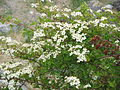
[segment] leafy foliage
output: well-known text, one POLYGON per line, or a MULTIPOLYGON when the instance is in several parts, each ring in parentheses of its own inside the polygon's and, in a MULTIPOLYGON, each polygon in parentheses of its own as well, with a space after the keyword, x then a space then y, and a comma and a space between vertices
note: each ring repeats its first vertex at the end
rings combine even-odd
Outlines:
MULTIPOLYGON (((0 76, 0 78, 6 84, 0 88, 4 90, 7 88, 11 90, 17 89, 21 89, 23 85, 27 83, 31 84, 35 88, 41 88, 44 90, 50 90, 54 89, 56 90, 61 89, 66 90, 86 89, 118 89, 119 87, 120 79, 119 81, 120 75, 120 70, 119 66, 120 62, 119 60, 120 50, 119 42, 120 38, 120 22, 118 18, 119 14, 118 12, 113 12, 109 10, 101 11, 100 13, 92 11, 85 3, 82 4, 80 10, 72 10, 65 7, 62 11, 56 6, 47 6, 41 1, 36 9, 40 12, 40 16, 37 22, 33 22, 30 26, 36 28, 26 28, 23 35, 28 36, 26 42, 17 42, 7 37, 1 36, 0 38, 2 46, 3 44, 6 46, 1 48, 1 53, 5 52, 6 54, 11 55, 16 58, 20 58, 21 62, 16 63, 13 62, 1 64, 0 67, 3 72, 0 76), (119 56, 116 59, 110 52, 105 53, 104 49, 112 50, 116 48, 110 46, 108 44, 118 47, 114 54, 119 56), (109 42, 100 48, 104 41, 109 42), (27 62, 25 63, 20 63, 23 61, 27 62), (102 40, 101 44, 99 40, 102 40), (104 46, 108 45, 107 47, 104 46)), ((51 5, 50 3, 46 5, 51 5)))

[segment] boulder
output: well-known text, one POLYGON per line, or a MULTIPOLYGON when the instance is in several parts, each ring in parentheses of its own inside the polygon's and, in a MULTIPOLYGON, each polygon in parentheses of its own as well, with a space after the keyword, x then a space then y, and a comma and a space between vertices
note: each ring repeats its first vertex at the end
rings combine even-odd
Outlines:
POLYGON ((0 32, 3 33, 7 33, 11 31, 12 30, 14 32, 16 32, 21 29, 18 28, 23 28, 13 23, 7 24, 4 23, 3 25, 0 21, 0 32))
POLYGON ((113 2, 113 8, 119 11, 120 11, 120 0, 113 2))
POLYGON ((89 7, 93 10, 97 11, 97 10, 101 9, 101 6, 102 8, 104 4, 97 0, 90 0, 88 3, 89 7))
POLYGON ((5 33, 10 31, 10 24, 4 24, 0 23, 0 32, 4 32, 5 33))
POLYGON ((104 8, 109 9, 111 9, 112 11, 113 7, 111 4, 108 4, 104 6, 104 8))

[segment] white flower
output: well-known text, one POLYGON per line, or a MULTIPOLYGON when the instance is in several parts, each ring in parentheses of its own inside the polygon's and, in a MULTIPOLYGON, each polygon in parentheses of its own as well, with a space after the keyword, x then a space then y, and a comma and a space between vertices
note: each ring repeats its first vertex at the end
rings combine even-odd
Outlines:
POLYGON ((81 42, 82 44, 83 40, 85 40, 86 39, 85 34, 81 33, 83 34, 74 33, 73 35, 72 33, 72 37, 74 40, 75 38, 77 42, 81 42))
POLYGON ((116 39, 115 43, 118 47, 118 43, 120 42, 118 39, 117 41, 116 39))
POLYGON ((31 14, 35 13, 33 11, 29 11, 30 15, 31 14))
POLYGON ((93 16, 96 17, 96 16, 93 11, 92 9, 88 9, 93 16))
POLYGON ((120 41, 118 40, 116 40, 115 42, 117 45, 120 41))
POLYGON ((83 16, 81 12, 71 12, 71 15, 75 17, 76 16, 83 16))
POLYGON ((77 58, 78 59, 77 62, 79 63, 84 61, 88 61, 87 60, 84 54, 79 54, 77 58))
POLYGON ((48 16, 44 13, 41 13, 40 16, 42 17, 46 17, 48 16))
POLYGON ((26 43, 21 46, 23 47, 30 47, 32 45, 26 43))
POLYGON ((52 0, 49 0, 49 2, 52 2, 52 0))
POLYGON ((101 27, 105 27, 107 25, 103 23, 100 23, 99 26, 101 27))
POLYGON ((113 14, 113 11, 109 9, 106 9, 105 12, 111 12, 109 13, 113 14))
POLYGON ((71 10, 71 9, 66 8, 65 7, 63 11, 68 12, 72 11, 71 10))
POLYGON ((92 86, 89 84, 86 85, 82 88, 87 88, 92 86))
POLYGON ((41 0, 43 2, 46 0, 41 0))
POLYGON ((33 40, 37 38, 39 38, 45 36, 44 32, 42 31, 45 31, 41 29, 41 30, 34 31, 34 35, 32 39, 33 40))
POLYGON ((109 4, 104 7, 106 9, 112 9, 113 7, 113 6, 109 4))
POLYGON ((66 75, 65 80, 65 82, 70 84, 70 86, 75 86, 78 90, 80 85, 80 80, 76 77, 72 76, 68 77, 66 75))
POLYGON ((51 81, 47 82, 50 84, 53 82, 51 81))
POLYGON ((97 80, 98 78, 98 76, 92 76, 93 81, 94 80, 97 80))
POLYGON ((68 18, 69 18, 69 15, 67 13, 63 13, 64 16, 68 18))
POLYGON ((103 12, 100 10, 101 9, 97 10, 97 13, 103 12))
POLYGON ((106 17, 101 17, 101 21, 103 21, 107 19, 106 17))
POLYGON ((91 23, 95 25, 93 26, 97 26, 99 24, 100 20, 98 19, 93 20, 95 21, 90 21, 87 23, 91 24, 91 23))
POLYGON ((65 35, 66 33, 66 31, 64 30, 60 32, 62 33, 60 34, 65 35))
POLYGON ((94 44, 91 46, 94 47, 94 44))
POLYGON ((60 17, 62 16, 59 14, 57 14, 52 17, 57 17, 55 18, 60 17))
POLYGON ((37 8, 38 4, 39 3, 33 3, 32 2, 31 7, 36 8, 37 8))
POLYGON ((117 28, 113 28, 115 29, 113 30, 120 31, 120 26, 119 28, 115 27, 117 28))

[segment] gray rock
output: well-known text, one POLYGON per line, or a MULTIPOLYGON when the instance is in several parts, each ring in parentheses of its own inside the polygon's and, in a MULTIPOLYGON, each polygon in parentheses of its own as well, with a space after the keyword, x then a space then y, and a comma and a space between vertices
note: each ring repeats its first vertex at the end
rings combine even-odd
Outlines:
POLYGON ((109 9, 113 9, 113 6, 109 4, 108 4, 104 6, 104 8, 109 9))
POLYGON ((2 72, 4 71, 0 69, 0 74, 4 73, 2 72))
POLYGON ((93 10, 97 11, 97 10, 101 9, 102 6, 103 8, 103 3, 99 2, 101 1, 96 0, 92 0, 88 2, 89 7, 93 10))
POLYGON ((10 31, 10 24, 4 24, 0 23, 0 32, 4 32, 5 33, 10 31))
POLYGON ((22 88, 22 90, 28 90, 28 88, 24 85, 20 88, 22 88))
POLYGON ((5 16, 13 16, 14 18, 18 18, 19 19, 23 22, 29 24, 33 21, 37 21, 39 19, 37 17, 39 16, 35 14, 38 13, 36 9, 31 7, 31 3, 35 3, 35 0, 0 0, 0 15, 5 16), (34 14, 30 14, 31 10, 33 13, 34 14))
POLYGON ((113 2, 113 8, 119 11, 120 11, 120 0, 113 2))
POLYGON ((0 21, 0 32, 3 33, 7 33, 11 31, 15 32, 19 32, 17 31, 21 29, 18 29, 23 27, 20 27, 17 25, 13 23, 9 24, 2 24, 0 21))

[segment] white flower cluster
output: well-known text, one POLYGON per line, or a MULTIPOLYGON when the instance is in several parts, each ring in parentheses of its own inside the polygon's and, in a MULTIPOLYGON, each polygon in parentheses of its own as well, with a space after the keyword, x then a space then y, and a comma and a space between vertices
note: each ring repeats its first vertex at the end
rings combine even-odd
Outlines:
POLYGON ((107 18, 105 17, 101 17, 101 19, 96 19, 92 21, 89 21, 88 24, 93 24, 96 28, 98 26, 104 28, 113 28, 115 30, 119 31, 120 30, 119 27, 118 27, 114 24, 105 23, 101 22, 107 20, 107 18))
MULTIPOLYGON (((42 60, 46 61, 46 59, 50 58, 51 55, 53 55, 54 59, 60 52, 61 54, 61 51, 67 47, 72 48, 74 48, 74 45, 70 44, 72 45, 66 44, 70 42, 64 43, 67 38, 68 40, 67 32, 69 31, 73 40, 76 40, 74 41, 79 43, 83 44, 82 43, 86 38, 86 34, 82 33, 82 30, 87 29, 88 29, 87 24, 86 22, 79 21, 79 24, 77 20, 75 24, 64 23, 58 22, 49 22, 41 23, 41 25, 40 25, 42 29, 35 31, 32 40, 35 41, 39 39, 39 44, 40 42, 42 46, 38 46, 41 47, 42 47, 47 44, 48 45, 49 45, 55 48, 55 51, 51 51, 47 52, 46 50, 46 52, 44 51, 42 55, 38 58, 38 60, 42 59, 42 60), (51 37, 47 39, 46 40, 46 41, 42 38, 46 38, 45 37, 51 37), (52 33, 54 32, 55 34, 52 33), (48 33, 47 31, 48 29, 48 33), (48 36, 49 35, 51 36, 48 36)), ((85 56, 88 52, 88 50, 84 48, 84 44, 83 46, 82 44, 80 49, 78 46, 78 48, 76 48, 80 50, 69 49, 67 50, 70 51, 70 55, 74 55, 73 54, 77 56, 78 61, 76 62, 87 61, 85 56), (82 48, 82 52, 81 50, 82 48)))
POLYGON ((67 12, 71 12, 73 10, 66 8, 64 8, 63 11, 67 12))
POLYGON ((11 46, 12 45, 16 45, 21 44, 15 40, 14 40, 10 37, 0 36, 0 39, 3 43, 4 41, 7 45, 11 46))
POLYGON ((74 12, 76 11, 72 12, 71 11, 71 15, 75 17, 78 16, 83 16, 81 12, 74 12))
POLYGON ((61 17, 61 14, 57 14, 52 16, 55 18, 61 17))
POLYGON ((38 7, 39 3, 31 3, 31 7, 36 8, 38 7))
POLYGON ((102 7, 101 9, 97 10, 97 13, 100 13, 104 11, 104 12, 108 12, 112 14, 114 14, 114 13, 111 9, 114 7, 107 5, 109 6, 102 7))
POLYGON ((55 5, 55 6, 48 7, 48 8, 51 12, 56 11, 60 11, 60 8, 59 10, 58 6, 55 5))
POLYGON ((30 78, 33 70, 33 68, 31 64, 30 64, 26 61, 23 62, 19 61, 20 62, 9 63, 9 62, 1 64, 0 67, 0 72, 1 70, 0 75, 0 80, 1 78, 0 82, 4 85, 2 86, 8 86, 9 90, 16 90, 16 89, 15 85, 19 86, 23 84, 18 81, 16 83, 16 79, 17 79, 21 78, 19 77, 25 74, 28 74, 30 78))
POLYGON ((101 19, 95 19, 94 21, 89 21, 88 23, 90 24, 94 24, 94 26, 98 26, 99 25, 100 27, 103 27, 103 25, 104 25, 104 28, 106 24, 104 24, 101 22, 108 19, 106 17, 101 17, 101 19), (100 24, 101 24, 101 25, 100 24), (103 25, 102 24, 103 24, 103 25))
MULTIPOLYGON (((40 0, 43 2, 45 2, 45 0, 40 0)), ((52 2, 52 0, 47 0, 50 2, 52 2)))
POLYGON ((31 44, 23 44, 21 48, 20 47, 19 51, 24 52, 24 50, 26 50, 26 54, 33 53, 42 52, 43 50, 41 46, 42 43, 35 43, 31 44))
POLYGON ((14 52, 15 52, 17 51, 11 48, 6 49, 2 48, 3 49, 0 49, 2 54, 7 55, 11 57, 14 57, 14 52))
POLYGON ((76 77, 72 76, 68 77, 66 75, 65 80, 65 82, 70 84, 70 86, 75 86, 77 90, 78 89, 79 89, 80 84, 80 80, 76 77))
POLYGON ((44 6, 44 8, 50 10, 48 11, 52 12, 56 11, 59 12, 51 17, 57 18, 55 17, 62 17, 63 16, 69 18, 72 16, 73 17, 80 17, 84 15, 80 12, 76 11, 71 12, 73 11, 72 10, 68 8, 60 9, 59 10, 58 6, 54 5, 56 6, 47 7, 49 6, 44 6), (58 13, 61 12, 63 13, 58 13))
POLYGON ((110 9, 106 7, 102 7, 101 9, 102 9, 106 12, 111 12, 109 13, 113 14, 113 11, 110 9))
POLYGON ((52 82, 53 80, 56 84, 58 82, 59 78, 58 79, 57 75, 53 75, 49 74, 48 76, 47 74, 48 81, 49 79, 49 84, 53 83, 52 82))
MULTIPOLYGON (((108 18, 104 17, 99 18, 101 19, 97 19, 86 22, 87 21, 78 20, 74 20, 71 22, 66 22, 68 21, 63 22, 58 20, 58 21, 49 21, 38 24, 39 28, 33 32, 34 34, 32 38, 30 43, 20 43, 16 41, 11 39, 11 37, 8 37, 0 36, 0 41, 5 42, 6 45, 11 46, 19 46, 19 47, 16 51, 16 48, 7 48, 7 50, 6 50, 0 46, 2 53, 8 54, 8 53, 14 56, 14 52, 18 52, 17 53, 21 52, 24 54, 20 56, 26 55, 30 56, 31 60, 42 61, 44 62, 52 58, 58 58, 56 57, 64 51, 67 51, 67 53, 70 57, 73 55, 75 55, 78 63, 81 62, 86 62, 87 60, 86 55, 89 54, 89 49, 88 51, 86 47, 85 49, 84 41, 87 39, 86 35, 87 34, 82 31, 89 30, 89 26, 92 25, 95 27, 99 27, 104 28, 108 27, 113 28, 116 30, 120 31, 120 28, 116 27, 116 25, 114 24, 110 24, 102 23, 108 18)), ((8 85, 10 90, 15 90, 14 86, 15 84, 20 85, 20 82, 17 82, 10 78, 18 78, 23 75, 26 74, 28 74, 30 78, 31 77, 33 69, 33 67, 30 63, 20 62, 17 62, 13 63, 4 63, 0 65, 0 70, 2 73, 0 72, 0 79, 4 79, 2 80, 0 80, 1 83, 1 81, 6 85, 8 85), (11 79, 9 82, 6 80, 11 79)), ((52 6, 50 7, 44 6, 44 8, 50 10, 48 11, 52 12, 56 11, 59 12, 54 15, 52 15, 52 19, 55 18, 60 17, 64 17, 62 16, 72 19, 69 17, 73 16, 74 18, 83 16, 84 15, 80 12, 72 11, 71 9, 65 8, 66 9, 61 10, 56 6, 52 6), (61 11, 63 12, 62 14, 61 11)), ((66 75, 65 80, 65 82, 71 84, 69 85, 74 86, 78 89, 79 89, 80 84, 80 80, 76 77, 72 76, 68 77, 66 75)), ((50 84, 52 80, 55 80, 55 83, 57 83, 58 77, 53 75, 49 75, 48 78, 51 81, 49 82, 50 84)), ((41 17, 47 17, 47 14, 45 13, 41 13, 41 17)), ((90 86, 92 85, 88 84, 83 87, 85 88, 92 87, 90 86)), ((37 8, 37 4, 31 4, 32 7, 37 8)), ((118 40, 114 42, 117 44, 119 43, 118 40)), ((98 78, 96 77, 92 78, 95 80, 98 78)), ((43 1, 45 0, 40 0, 43 1)))
POLYGON ((88 88, 92 86, 89 84, 86 85, 82 88, 88 88))
POLYGON ((40 13, 40 17, 46 17, 48 16, 44 13, 40 13))
MULTIPOLYGON (((49 6, 51 7, 45 6, 42 8, 47 9, 51 12, 58 11, 56 12, 65 11, 61 9, 56 5, 52 6, 49 6)), ((68 11, 69 11, 71 10, 67 10, 67 9, 66 7, 65 12, 68 11)))
POLYGON ((69 14, 65 13, 63 13, 63 17, 64 16, 68 18, 70 18, 69 14))
POLYGON ((117 41, 116 39, 115 43, 118 47, 120 41, 118 39, 117 41))
POLYGON ((116 27, 113 29, 120 32, 120 27, 116 27))
MULTIPOLYGON (((38 53, 37 60, 41 60, 45 61, 51 57, 56 58, 66 47, 70 53, 69 54, 70 56, 73 55, 77 56, 77 62, 86 61, 87 61, 86 57, 86 53, 87 55, 89 51, 87 50, 83 44, 84 40, 86 40, 86 34, 81 32, 84 30, 89 29, 88 25, 92 25, 102 27, 106 27, 117 28, 116 25, 112 24, 105 24, 101 22, 108 19, 105 17, 101 17, 101 19, 96 19, 92 21, 87 21, 89 22, 78 20, 74 20, 74 22, 73 23, 61 22, 46 22, 39 24, 40 28, 34 31, 34 35, 32 39, 31 38, 32 43, 28 44, 22 44, 22 45, 19 51, 23 52, 27 54, 38 53), (54 50, 48 48, 45 50, 44 51, 44 46, 47 46, 45 45, 52 47, 54 50), (67 33, 69 32, 70 36, 71 36, 71 40, 68 39, 70 38, 67 33), (68 43, 72 41, 73 42, 74 40, 74 44, 70 44, 68 43), (69 40, 67 42, 66 44, 66 40, 69 40), (80 46, 76 48, 75 48, 76 46, 80 46)), ((57 6, 53 6, 49 7, 45 6, 45 8, 50 10, 51 11, 63 11, 63 13, 59 13, 55 15, 57 16, 52 15, 55 17, 59 17, 63 15, 69 18, 69 13, 73 16, 82 16, 82 13, 80 12, 72 12, 71 9, 66 8, 62 10, 60 10, 57 6)), ((2 37, 0 39, 4 40, 9 44, 7 45, 12 45, 17 43, 19 43, 10 39, 12 38, 8 38, 2 37)), ((44 15, 42 16, 48 16, 44 13, 43 13, 44 15)), ((32 57, 35 58, 35 57, 36 56, 32 57)), ((10 50, 13 51, 15 50, 10 50)), ((33 6, 35 6, 34 4, 33 6)))
POLYGON ((32 65, 30 64, 27 63, 29 62, 22 62, 18 61, 20 62, 10 63, 4 63, 0 65, 1 70, 3 71, 2 76, 6 76, 6 74, 8 79, 9 79, 14 77, 19 78, 20 75, 27 74, 31 74, 33 69, 32 65), (8 69, 12 69, 17 67, 20 67, 20 68, 17 72, 10 70, 8 69), (24 67, 21 68, 21 66, 22 66, 24 67), (27 65, 29 66, 24 66, 27 65), (12 73, 13 72, 15 73, 12 73))
POLYGON ((18 82, 13 81, 15 80, 9 80, 9 82, 6 80, 0 80, 1 85, 1 89, 4 89, 4 86, 8 86, 8 89, 11 90, 16 90, 16 87, 13 85, 15 84, 19 86, 22 85, 18 82))
MULTIPOLYGON (((40 49, 36 48, 38 49, 33 49, 33 47, 38 45, 38 47, 40 47, 42 51, 44 51, 39 57, 38 60, 41 60, 46 61, 48 58, 49 60, 52 55, 54 58, 61 53, 62 50, 69 47, 68 51, 70 52, 70 56, 72 55, 76 55, 77 57, 77 62, 86 61, 87 61, 86 56, 87 52, 88 54, 89 52, 85 47, 84 49, 83 41, 86 40, 86 34, 81 32, 85 29, 89 29, 89 27, 88 26, 92 24, 93 25, 96 27, 97 26, 104 28, 104 27, 117 28, 115 24, 109 24, 103 23, 103 22, 108 19, 105 17, 101 17, 100 19, 96 19, 92 21, 87 21, 89 22, 78 20, 74 20, 74 25, 73 23, 61 22, 45 22, 40 24, 40 29, 36 29, 38 30, 34 31, 34 35, 32 39, 34 43, 35 41, 36 43, 36 39, 39 40, 36 45, 33 44, 31 49, 27 49, 30 51, 32 50, 36 51, 40 49), (76 43, 76 46, 71 44, 66 44, 65 42, 68 38, 67 33, 65 32, 70 32, 72 39, 77 43, 79 43, 80 47, 76 48, 75 48, 77 45, 76 43), (42 48, 42 47, 46 45, 49 45, 53 47, 54 47, 55 50, 49 50, 49 52, 46 50, 45 52, 42 48), (45 41, 44 38, 45 38, 47 39, 45 41), (54 31, 54 35, 53 33, 54 31), (45 37, 49 37, 47 38, 45 37), (39 45, 38 43, 39 41, 39 45)), ((70 13, 74 16, 82 16, 82 13, 80 12, 71 12, 71 9, 68 9, 66 8, 62 10, 58 10, 60 9, 56 6, 51 6, 50 8, 46 6, 44 7, 52 12, 53 11, 64 11, 64 13, 58 13, 55 15, 52 16, 55 17, 60 17, 64 15, 64 16, 68 18, 70 17, 69 14, 67 14, 70 13), (69 12, 67 13, 65 12, 69 12)))
POLYGON ((33 40, 37 38, 37 37, 41 37, 45 36, 44 32, 45 31, 41 29, 41 30, 34 31, 34 37, 31 39, 33 40))
POLYGON ((0 50, 2 54, 7 54, 5 55, 12 56, 13 58, 14 54, 12 54, 16 51, 15 48, 17 46, 21 44, 21 42, 19 42, 15 40, 14 40, 10 37, 0 36, 0 42, 1 40, 0 45, 0 50), (13 50, 13 48, 14 48, 14 49, 13 50))
POLYGON ((85 48, 84 47, 82 53, 81 53, 79 49, 81 49, 83 47, 81 45, 77 45, 72 47, 68 50, 71 51, 70 55, 76 55, 78 60, 76 61, 79 62, 87 61, 86 57, 84 56, 88 53, 90 52, 85 48))

